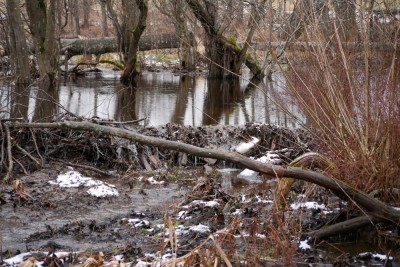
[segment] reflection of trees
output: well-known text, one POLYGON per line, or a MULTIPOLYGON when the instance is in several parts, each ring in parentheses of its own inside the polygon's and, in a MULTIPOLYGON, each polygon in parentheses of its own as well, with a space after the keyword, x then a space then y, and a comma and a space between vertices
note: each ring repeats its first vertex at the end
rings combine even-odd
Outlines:
POLYGON ((59 101, 59 88, 60 87, 52 85, 56 88, 49 88, 48 92, 44 91, 46 90, 39 89, 36 98, 34 113, 32 120, 32 121, 36 122, 37 121, 45 121, 50 120, 54 117, 53 116, 57 114, 57 109, 59 101))
POLYGON ((195 85, 194 78, 185 76, 182 76, 180 82, 180 89, 177 95, 177 99, 175 109, 171 119, 171 122, 183 125, 184 123, 184 119, 185 113, 187 106, 189 94, 189 90, 190 88, 194 88, 195 85))
POLYGON ((29 119, 28 118, 28 109, 29 103, 30 87, 26 87, 28 86, 22 84, 16 83, 16 84, 11 94, 10 104, 11 108, 11 112, 10 117, 13 118, 22 118, 25 120, 29 119))
POLYGON ((135 120, 137 119, 136 108, 136 91, 130 89, 126 87, 121 87, 117 92, 116 117, 117 120, 122 121, 126 121, 135 120))
POLYGON ((245 121, 246 123, 251 121, 250 115, 251 114, 254 116, 255 112, 254 101, 255 101, 254 97, 253 97, 250 96, 254 95, 254 93, 255 89, 259 87, 259 84, 262 82, 258 79, 253 77, 249 82, 246 87, 244 91, 244 96, 241 100, 240 104, 245 118, 245 121), (246 107, 246 99, 250 97, 251 97, 251 109, 252 109, 250 114, 249 113, 246 107))
POLYGON ((228 116, 234 108, 234 105, 230 105, 236 102, 240 102, 244 96, 240 89, 240 79, 216 79, 208 78, 208 88, 206 97, 204 103, 203 113, 203 117, 202 121, 203 125, 217 124, 220 120, 225 111, 228 116))

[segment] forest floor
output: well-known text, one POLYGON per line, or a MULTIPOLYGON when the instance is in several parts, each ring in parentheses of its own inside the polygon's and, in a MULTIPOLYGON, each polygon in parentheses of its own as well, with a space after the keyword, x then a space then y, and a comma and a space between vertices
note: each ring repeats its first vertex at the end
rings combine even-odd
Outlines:
MULTIPOLYGON (((274 188, 277 180, 224 162, 128 143, 122 140, 86 133, 74 134, 69 130, 44 130, 36 135, 39 149, 48 162, 41 168, 34 168, 27 174, 16 175, 13 183, 3 185, 0 191, 0 243, 1 253, 0 266, 18 266, 24 261, 25 266, 64 266, 70 264, 86 266, 118 266, 122 264, 133 266, 172 266, 175 262, 192 266, 199 263, 205 266, 224 265, 229 261, 235 266, 311 266, 395 266, 399 261, 393 248, 382 246, 374 228, 361 229, 355 233, 351 233, 316 242, 307 239, 307 232, 321 227, 330 222, 343 220, 355 215, 352 207, 323 189, 305 183, 294 186, 286 209, 278 212, 274 206, 274 188), (113 177, 106 177, 86 166, 109 170, 113 177), (46 150, 41 151, 41 138, 47 142, 46 150)), ((260 141, 245 154, 254 158, 267 157, 269 162, 275 164, 285 164, 312 147, 312 142, 301 132, 260 124, 251 124, 241 127, 185 127, 169 124, 159 128, 135 128, 141 133, 166 139, 182 141, 200 146, 232 150, 250 143, 256 138, 260 141)), ((18 131, 13 138, 17 142, 22 142, 30 134, 18 131)), ((29 161, 27 157, 13 151, 15 159, 29 161)))

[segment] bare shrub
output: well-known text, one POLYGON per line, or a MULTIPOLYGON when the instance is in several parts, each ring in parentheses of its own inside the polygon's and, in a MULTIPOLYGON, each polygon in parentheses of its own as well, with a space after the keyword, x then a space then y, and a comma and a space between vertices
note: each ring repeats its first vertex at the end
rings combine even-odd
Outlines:
MULTIPOLYGON (((334 177, 344 180, 356 187, 367 192, 377 189, 384 193, 383 197, 389 202, 397 202, 399 198, 393 188, 400 188, 400 180, 396 178, 400 173, 400 127, 398 123, 400 118, 400 87, 398 39, 400 27, 398 26, 383 38, 376 39, 372 37, 371 33, 374 26, 372 8, 360 6, 357 14, 363 14, 357 20, 359 24, 358 42, 344 41, 341 33, 343 24, 331 18, 329 36, 326 30, 322 31, 318 20, 312 20, 304 30, 304 37, 307 43, 305 51, 294 52, 289 61, 290 69, 287 74, 288 82, 291 92, 301 105, 307 117, 307 127, 310 131, 319 141, 320 149, 333 159, 337 166, 331 173, 334 177)), ((335 8, 327 6, 331 14, 335 15, 335 8)))

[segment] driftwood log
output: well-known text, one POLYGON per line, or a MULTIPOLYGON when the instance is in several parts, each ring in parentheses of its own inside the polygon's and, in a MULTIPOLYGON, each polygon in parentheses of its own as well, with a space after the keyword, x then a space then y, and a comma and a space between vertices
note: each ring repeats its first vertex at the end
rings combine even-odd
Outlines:
POLYGON ((344 199, 351 201, 360 208, 364 215, 350 220, 326 227, 316 231, 308 233, 311 236, 318 238, 354 229, 366 224, 372 224, 378 222, 388 222, 397 225, 400 223, 400 209, 386 204, 357 189, 352 187, 341 181, 318 172, 298 167, 279 166, 275 165, 262 163, 251 159, 237 153, 219 149, 212 149, 202 148, 184 143, 147 136, 128 130, 86 122, 63 121, 65 122, 47 123, 31 123, 9 122, 7 127, 34 128, 59 128, 70 129, 80 131, 91 131, 101 134, 106 134, 134 141, 145 145, 174 150, 194 155, 199 157, 219 159, 234 163, 255 171, 281 178, 290 178, 302 180, 313 183, 331 190, 344 199))
MULTIPOLYGON (((85 53, 98 55, 106 53, 116 52, 120 51, 116 37, 107 37, 105 38, 77 39, 61 39, 60 41, 61 45, 60 54, 65 55, 67 51, 68 57, 85 54, 85 53)), ((154 34, 144 35, 140 38, 139 45, 139 50, 144 51, 158 49, 179 48, 181 43, 181 39, 176 34, 172 33, 161 33, 159 34, 154 34)), ((194 43, 194 37, 193 40, 194 43)))

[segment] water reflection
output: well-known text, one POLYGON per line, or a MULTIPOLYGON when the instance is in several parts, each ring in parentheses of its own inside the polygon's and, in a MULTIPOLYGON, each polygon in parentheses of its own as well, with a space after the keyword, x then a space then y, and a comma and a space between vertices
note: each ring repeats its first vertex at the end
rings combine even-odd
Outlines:
POLYGON ((67 110, 76 115, 90 118, 96 116, 101 118, 122 121, 134 120, 146 117, 145 125, 159 126, 170 122, 195 126, 217 124, 242 125, 251 121, 274 124, 287 127, 299 127, 298 121, 293 119, 282 107, 283 105, 302 120, 305 120, 298 108, 285 93, 284 88, 285 84, 282 75, 276 75, 273 82, 256 85, 246 79, 228 80, 219 80, 202 77, 176 76, 170 73, 144 73, 138 81, 138 88, 135 92, 122 87, 119 82, 119 73, 106 69, 101 75, 97 74, 92 76, 73 79, 60 86, 59 90, 54 90, 50 93, 41 91, 34 87, 28 88, 12 88, 13 95, 6 86, 1 86, 2 117, 10 117, 6 110, 12 113, 11 117, 21 117, 34 121, 49 118, 55 114, 67 110))

